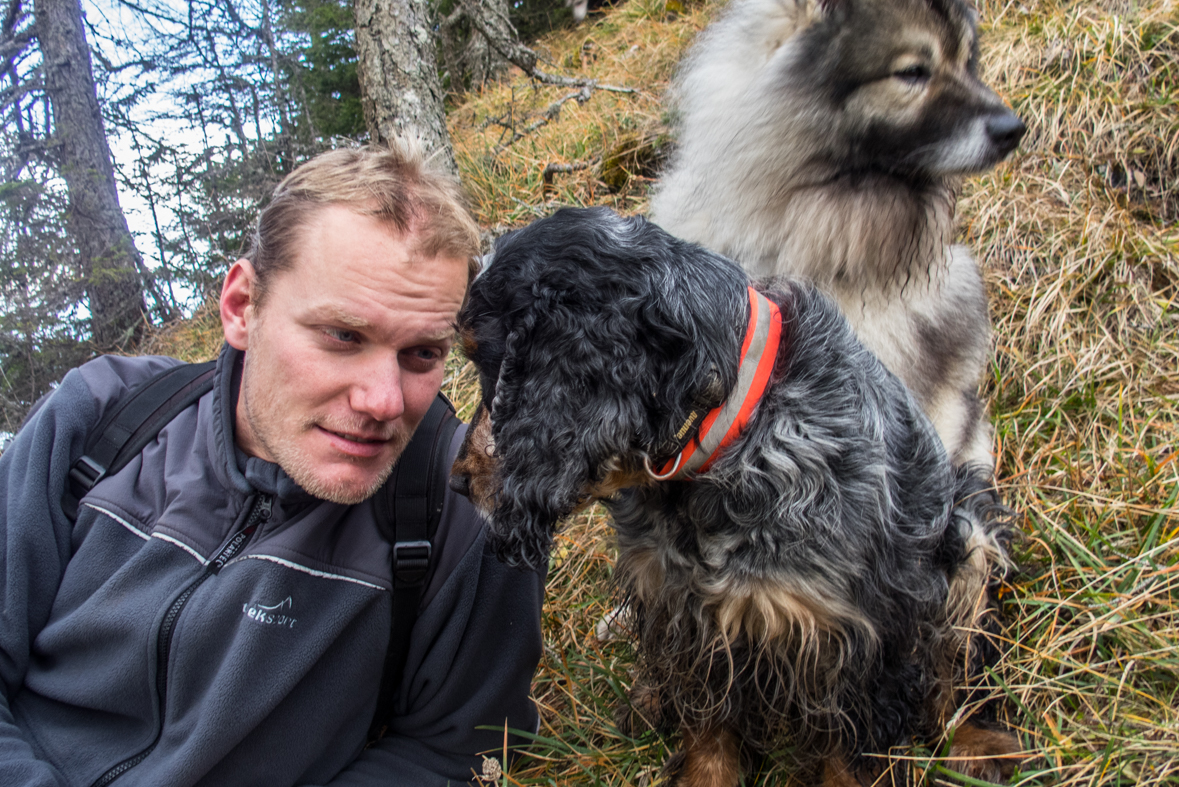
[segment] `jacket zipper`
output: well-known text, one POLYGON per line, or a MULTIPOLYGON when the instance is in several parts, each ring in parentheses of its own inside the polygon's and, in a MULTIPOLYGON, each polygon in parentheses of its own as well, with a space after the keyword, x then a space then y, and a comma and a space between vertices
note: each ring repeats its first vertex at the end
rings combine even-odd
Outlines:
POLYGON ((114 766, 93 783, 92 787, 106 787, 148 757, 160 740, 166 708, 167 668, 175 625, 182 611, 194 593, 206 580, 215 575, 234 557, 240 553, 261 524, 270 518, 273 502, 272 495, 258 494, 251 500, 245 524, 207 565, 205 572, 190 584, 170 606, 160 626, 157 648, 157 677, 156 684, 159 706, 160 727, 155 738, 144 750, 114 766))

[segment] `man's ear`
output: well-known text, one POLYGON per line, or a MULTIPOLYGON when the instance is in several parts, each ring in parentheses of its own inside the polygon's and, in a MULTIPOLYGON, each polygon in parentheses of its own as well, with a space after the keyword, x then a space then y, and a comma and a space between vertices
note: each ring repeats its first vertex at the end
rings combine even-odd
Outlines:
POLYGON ((243 258, 236 261, 227 273, 223 286, 220 299, 220 313, 225 340, 230 346, 242 351, 248 350, 249 323, 254 317, 253 310, 255 291, 256 273, 251 263, 243 258))

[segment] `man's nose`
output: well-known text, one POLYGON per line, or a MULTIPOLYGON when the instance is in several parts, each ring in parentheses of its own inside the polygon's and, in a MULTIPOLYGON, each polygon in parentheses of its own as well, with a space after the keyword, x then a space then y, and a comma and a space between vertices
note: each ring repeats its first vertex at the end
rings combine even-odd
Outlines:
POLYGON ((399 417, 405 410, 399 366, 395 359, 393 363, 386 362, 370 364, 366 367, 352 386, 349 403, 354 411, 368 416, 378 421, 391 421, 399 417))

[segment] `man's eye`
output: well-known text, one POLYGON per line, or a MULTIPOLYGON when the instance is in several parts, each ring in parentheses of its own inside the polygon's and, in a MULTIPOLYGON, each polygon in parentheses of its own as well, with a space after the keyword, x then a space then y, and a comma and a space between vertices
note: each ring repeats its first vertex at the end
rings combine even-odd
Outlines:
POLYGON ((443 359, 444 354, 440 349, 432 347, 420 347, 418 348, 410 348, 402 351, 402 362, 409 370, 430 371, 443 359))
POLYGON ((324 333, 332 339, 339 342, 348 344, 355 343, 359 338, 358 334, 354 331, 334 328, 325 328, 324 333))

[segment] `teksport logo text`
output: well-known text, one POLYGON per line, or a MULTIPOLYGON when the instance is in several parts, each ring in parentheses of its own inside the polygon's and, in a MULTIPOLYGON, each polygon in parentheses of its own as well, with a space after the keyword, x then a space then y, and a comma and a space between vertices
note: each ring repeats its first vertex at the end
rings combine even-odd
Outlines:
POLYGON ((265 605, 254 603, 243 604, 243 614, 255 622, 265 625, 272 625, 289 628, 293 628, 296 622, 296 618, 292 617, 290 613, 293 607, 293 599, 289 596, 275 605, 265 605))

